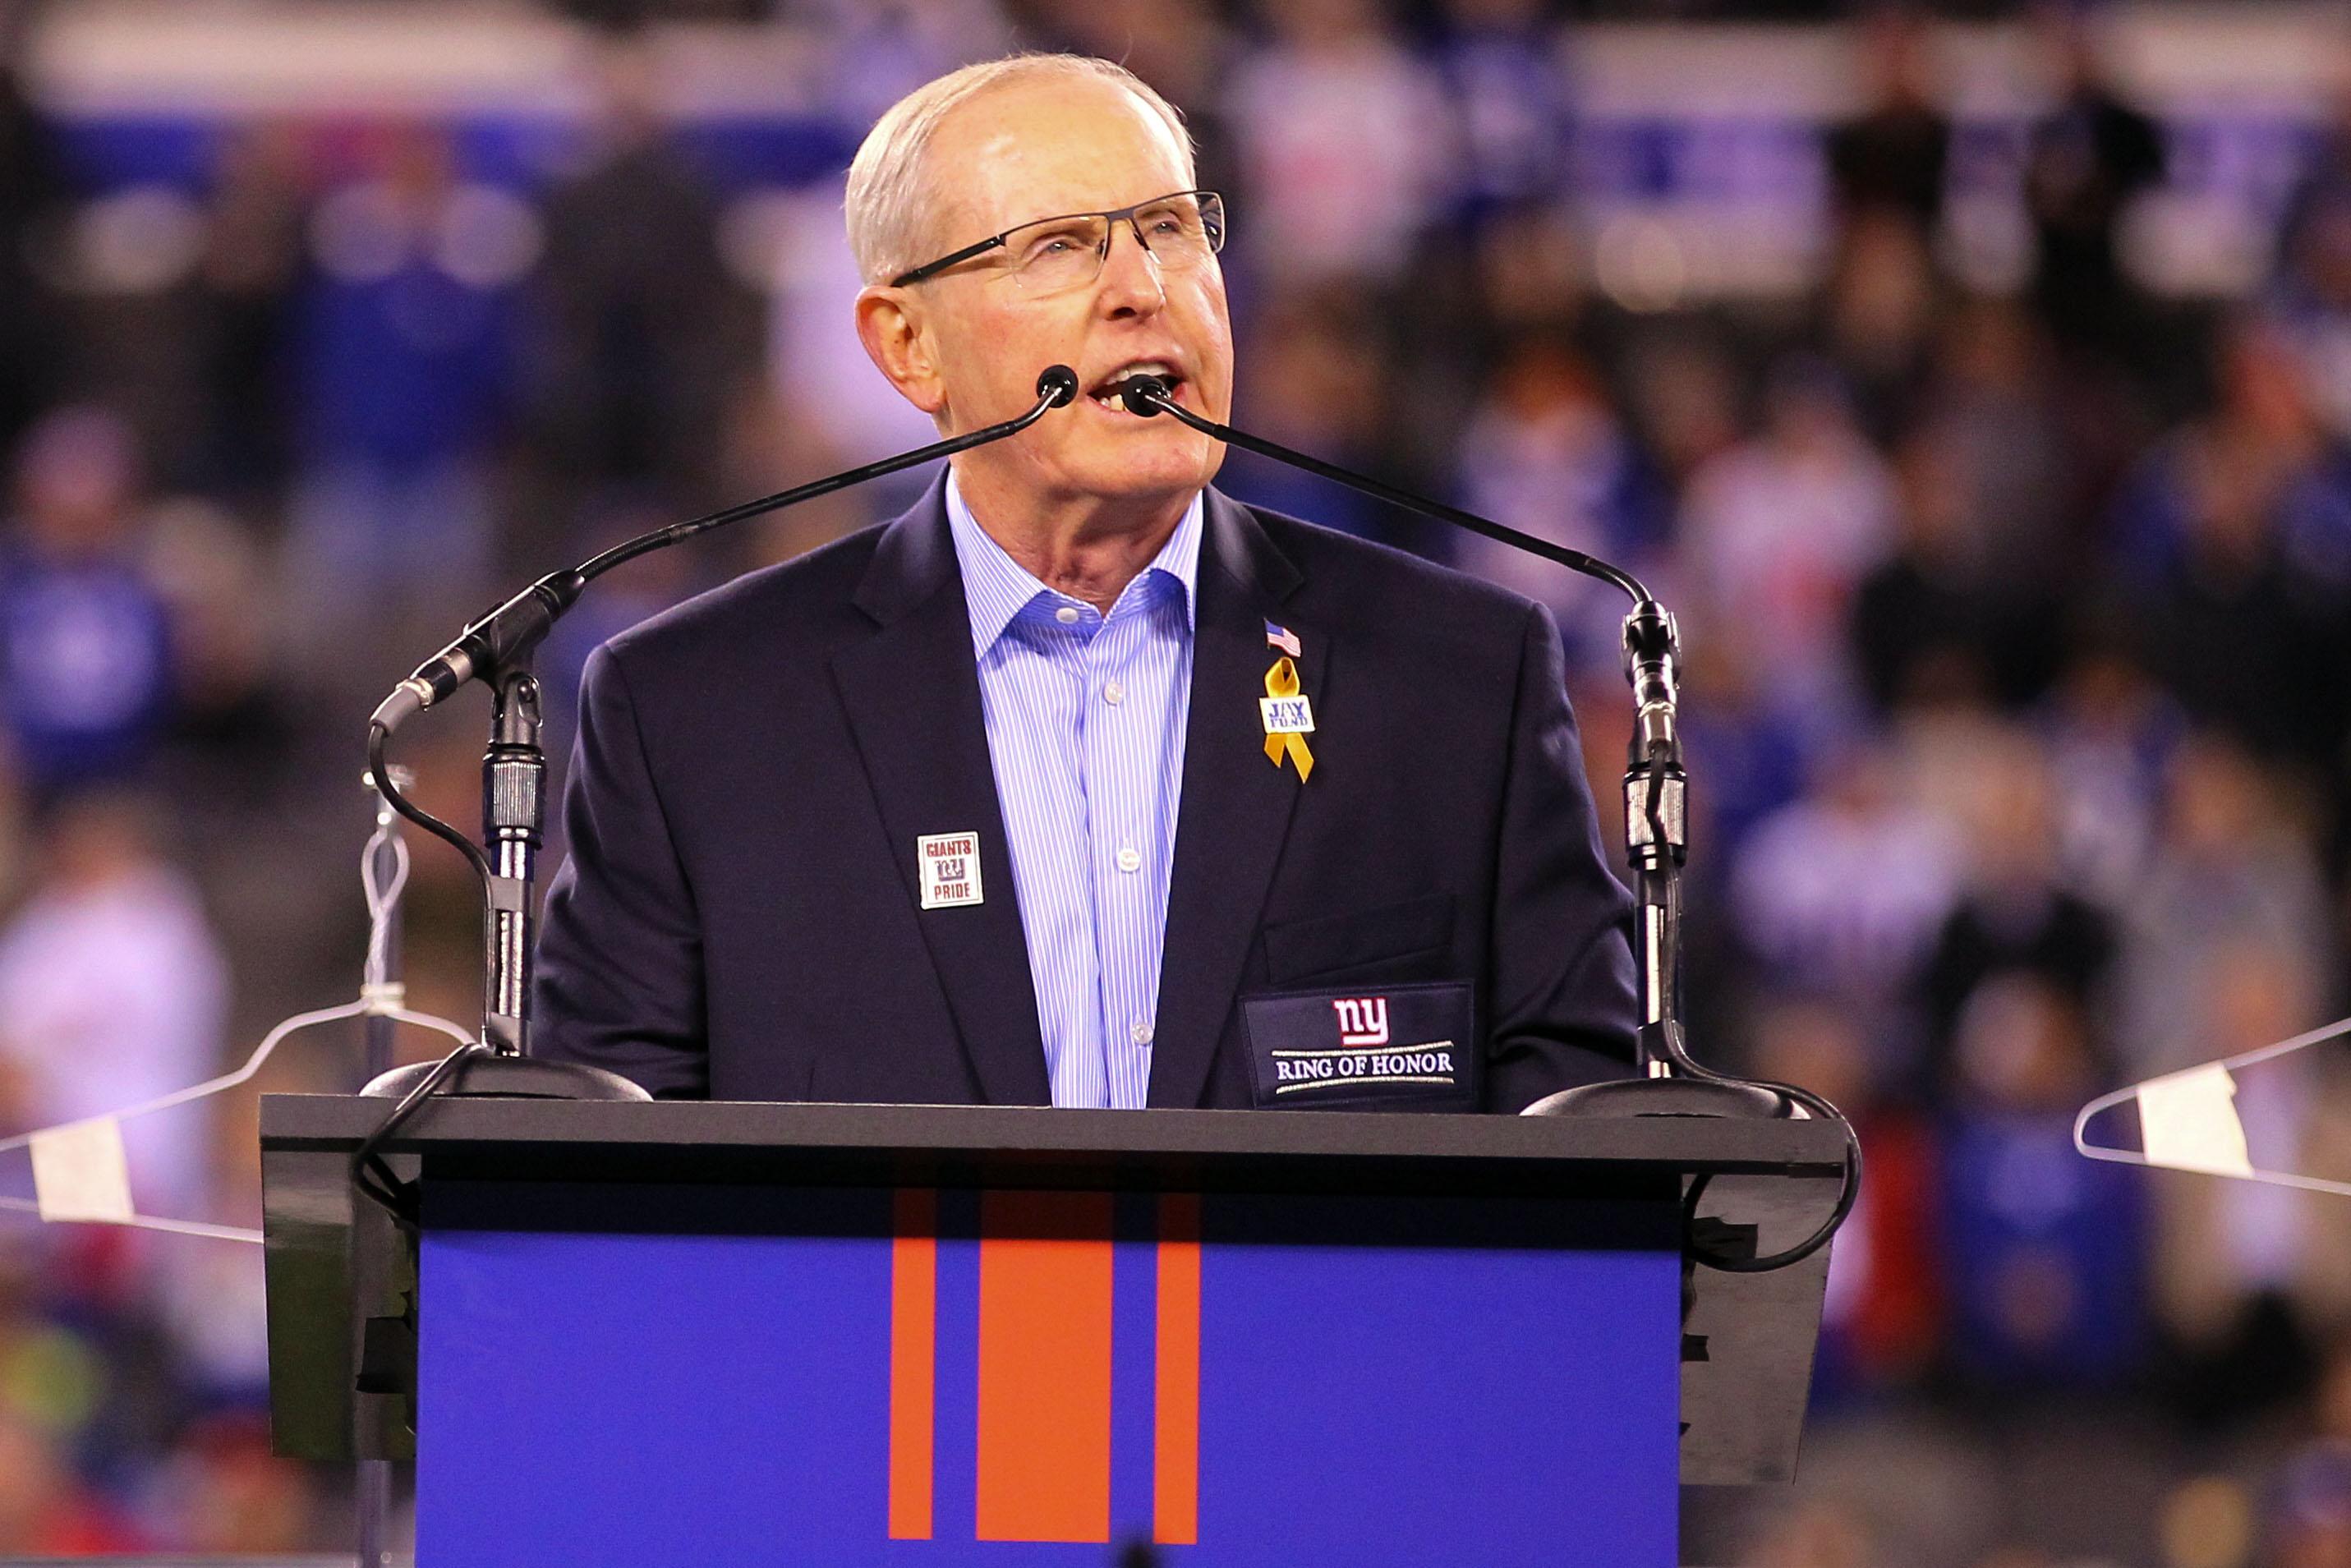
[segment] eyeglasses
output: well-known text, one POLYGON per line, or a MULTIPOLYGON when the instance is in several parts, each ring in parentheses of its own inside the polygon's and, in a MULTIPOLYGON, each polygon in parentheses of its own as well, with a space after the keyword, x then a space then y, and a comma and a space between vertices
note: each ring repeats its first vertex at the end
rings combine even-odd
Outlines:
POLYGON ((1160 196, 1127 208, 1046 218, 1028 223, 964 247, 892 278, 891 287, 908 286, 1001 248, 1005 255, 1002 265, 1016 287, 1040 296, 1089 286, 1099 277, 1119 223, 1127 223, 1141 246, 1167 271, 1197 267, 1223 248, 1226 235, 1225 209, 1220 194, 1195 190, 1160 196))

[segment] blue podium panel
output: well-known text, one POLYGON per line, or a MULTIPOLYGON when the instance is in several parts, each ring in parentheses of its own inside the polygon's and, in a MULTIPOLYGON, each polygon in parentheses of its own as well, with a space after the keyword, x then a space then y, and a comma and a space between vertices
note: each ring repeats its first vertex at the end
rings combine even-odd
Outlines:
POLYGON ((1672 1201, 669 1187, 430 1183, 420 1278, 418 1536, 427 1568, 710 1568, 737 1564, 1107 1564, 1139 1543, 1167 1563, 1259 1568, 1455 1563, 1670 1568, 1676 1558, 1680 1273, 1672 1201))

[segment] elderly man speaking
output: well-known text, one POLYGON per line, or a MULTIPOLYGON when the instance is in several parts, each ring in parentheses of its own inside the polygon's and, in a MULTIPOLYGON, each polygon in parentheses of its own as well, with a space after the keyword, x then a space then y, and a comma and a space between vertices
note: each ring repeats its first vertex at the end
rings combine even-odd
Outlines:
POLYGON ((1045 366, 1074 367, 1085 394, 1011 439, 966 452, 911 512, 785 565, 749 574, 616 637, 590 660, 567 802, 569 860, 551 887, 540 950, 539 1050, 622 1071, 659 1095, 799 1101, 1512 1111, 1555 1089, 1629 1071, 1634 1016, 1628 897, 1604 864, 1555 632, 1543 611, 1501 591, 1307 523, 1239 505, 1209 488, 1223 449, 1173 420, 1126 413, 1112 392, 1130 373, 1161 374, 1185 406, 1226 420, 1235 364, 1219 255, 1229 214, 1198 183, 1181 117, 1137 78, 1096 59, 1032 55, 969 67, 922 87, 882 117, 853 161, 846 204, 860 335, 880 372, 949 435, 1027 411, 1045 366))

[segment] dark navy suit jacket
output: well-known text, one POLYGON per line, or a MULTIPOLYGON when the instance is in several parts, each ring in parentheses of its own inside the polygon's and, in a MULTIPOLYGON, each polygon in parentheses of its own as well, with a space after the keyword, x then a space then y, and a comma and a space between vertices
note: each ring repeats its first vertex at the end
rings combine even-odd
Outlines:
MULTIPOLYGON (((1049 1103, 1047 1071, 984 725, 972 637, 939 486, 906 515, 784 565, 747 575, 617 636, 590 657, 565 806, 569 857, 551 885, 538 951, 536 1051, 612 1068, 664 1096, 874 1103, 1049 1103), (975 830, 981 840, 983 904, 918 908, 917 839, 975 830)), ((1249 1106, 1253 1092, 1239 998, 1252 993, 1451 979, 1473 982, 1486 1052, 1484 1105, 1512 1111, 1562 1085, 1629 1072, 1634 1009, 1629 897, 1604 864, 1552 622, 1529 601, 1396 552, 1209 493, 1197 585, 1190 708, 1149 1089, 1152 1106, 1249 1106), (1301 638, 1300 681, 1314 709, 1311 779, 1268 762, 1259 705, 1270 664, 1269 620, 1301 638)))

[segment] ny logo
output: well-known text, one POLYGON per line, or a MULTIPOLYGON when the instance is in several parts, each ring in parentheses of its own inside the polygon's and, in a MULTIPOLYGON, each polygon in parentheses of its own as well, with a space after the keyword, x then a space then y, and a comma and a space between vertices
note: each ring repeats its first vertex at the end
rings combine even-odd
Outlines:
POLYGON ((1333 999, 1332 1005, 1336 1014, 1342 1045, 1351 1047, 1382 1045, 1389 1040, 1387 1000, 1384 997, 1333 999))

